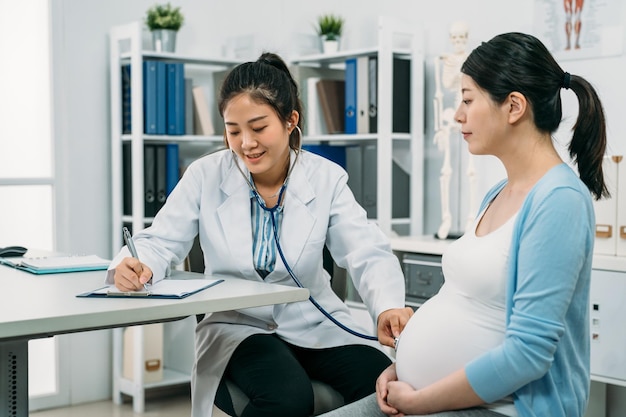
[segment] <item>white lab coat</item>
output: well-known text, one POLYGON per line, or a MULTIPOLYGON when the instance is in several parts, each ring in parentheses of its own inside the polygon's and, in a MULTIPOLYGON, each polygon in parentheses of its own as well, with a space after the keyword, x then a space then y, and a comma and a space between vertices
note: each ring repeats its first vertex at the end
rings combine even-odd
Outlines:
MULTIPOLYGON (((326 243, 336 263, 347 270, 373 319, 387 309, 404 307, 404 280, 398 260, 392 252, 387 238, 376 225, 368 221, 365 210, 357 203, 347 184, 347 174, 341 167, 320 156, 302 151, 292 171, 285 194, 280 239, 280 243, 287 261, 297 277, 319 304, 345 325, 362 333, 368 332, 354 322, 346 306, 334 293, 322 264, 322 251, 326 243)), ((139 258, 153 270, 155 281, 167 275, 170 263, 181 263, 191 248, 195 236, 199 233, 207 274, 233 276, 263 282, 255 270, 252 259, 252 234, 249 186, 233 162, 233 154, 226 149, 203 157, 190 165, 149 228, 134 236, 139 258)), ((303 347, 324 348, 349 344, 367 344, 380 347, 378 343, 358 338, 337 327, 308 301, 209 314, 196 328, 196 358, 192 378, 192 416, 211 416, 216 389, 230 357, 239 343, 252 334, 275 332, 286 341, 303 347)), ((278 255, 275 268, 264 281, 296 286, 278 255)), ((107 280, 113 282, 113 268, 129 253, 125 247, 112 262, 107 280)), ((244 174, 250 176, 244 164, 239 162, 244 174)))

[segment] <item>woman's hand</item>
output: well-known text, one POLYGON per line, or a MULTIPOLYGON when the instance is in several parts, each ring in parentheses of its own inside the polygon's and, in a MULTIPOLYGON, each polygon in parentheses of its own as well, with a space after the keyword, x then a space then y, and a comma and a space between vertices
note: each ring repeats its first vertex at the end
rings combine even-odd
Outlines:
POLYGON ((409 307, 404 308, 390 309, 383 312, 379 315, 377 327, 378 327, 378 339, 381 344, 386 346, 395 347, 394 344, 395 339, 399 336, 409 319, 414 313, 413 309, 409 307))
MULTIPOLYGON (((428 415, 444 411, 463 409, 485 404, 483 400, 475 393, 468 380, 464 369, 462 368, 428 386, 417 390, 405 382, 388 379, 385 388, 386 392, 385 405, 387 410, 398 410, 397 416, 404 415, 428 415)), ((377 394, 379 389, 377 380, 377 394)))
POLYGON ((115 286, 121 291, 134 291, 143 289, 144 285, 152 278, 153 272, 147 265, 141 263, 138 259, 131 257, 125 257, 116 267, 114 277, 115 286))
POLYGON ((388 403, 388 387, 390 382, 397 381, 396 366, 394 362, 380 374, 376 382, 376 396, 377 402, 382 412, 386 414, 401 417, 402 415, 399 411, 388 403))
POLYGON ((419 393, 412 386, 407 383, 399 381, 391 381, 387 385, 387 394, 386 401, 387 407, 391 410, 397 410, 397 416, 402 416, 406 414, 413 414, 412 408, 420 408, 416 406, 418 403, 418 398, 419 393), (403 410, 405 412, 400 412, 399 410, 403 410))

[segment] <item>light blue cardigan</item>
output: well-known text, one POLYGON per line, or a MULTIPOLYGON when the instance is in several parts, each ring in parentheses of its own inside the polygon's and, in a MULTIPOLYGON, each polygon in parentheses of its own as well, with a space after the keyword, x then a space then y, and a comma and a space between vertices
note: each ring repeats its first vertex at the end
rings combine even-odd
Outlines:
MULTIPOLYGON (((589 295, 594 238, 595 218, 590 192, 569 166, 562 164, 551 169, 531 190, 523 203, 514 227, 509 260, 506 296, 506 316, 507 324, 504 343, 474 360, 465 367, 468 380, 475 391, 485 402, 493 402, 513 393, 517 413, 522 417, 536 416, 565 417, 583 416, 587 407, 590 379, 589 295)), ((506 179, 491 189, 481 204, 481 210, 490 203, 506 184, 506 179)))

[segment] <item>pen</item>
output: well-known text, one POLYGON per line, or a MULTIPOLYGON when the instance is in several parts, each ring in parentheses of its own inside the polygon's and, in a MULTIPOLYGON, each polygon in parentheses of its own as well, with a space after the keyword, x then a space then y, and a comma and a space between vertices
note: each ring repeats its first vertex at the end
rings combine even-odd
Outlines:
MULTIPOLYGON (((133 240, 131 235, 127 227, 123 227, 123 236, 126 244, 131 254, 135 259, 139 260, 139 259, 133 240)), ((147 291, 148 289, 147 284, 143 284, 145 290, 147 291)))

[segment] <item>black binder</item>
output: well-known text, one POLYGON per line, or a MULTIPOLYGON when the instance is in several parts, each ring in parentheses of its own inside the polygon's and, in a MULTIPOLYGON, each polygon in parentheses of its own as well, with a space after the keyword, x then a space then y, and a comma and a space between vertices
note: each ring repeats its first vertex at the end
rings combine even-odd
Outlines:
POLYGON ((144 152, 144 217, 154 217, 157 211, 156 196, 156 181, 155 177, 156 169, 156 145, 145 145, 144 152))
POLYGON ((162 208, 165 203, 167 196, 166 178, 167 176, 167 168, 166 145, 155 145, 156 149, 156 156, 155 173, 154 173, 156 180, 156 195, 155 214, 162 208))
POLYGON ((399 58, 394 58, 393 63, 393 108, 392 131, 398 133, 406 133, 410 132, 410 120, 411 108, 410 104, 411 82, 411 61, 399 58))
POLYGON ((122 146, 122 166, 123 210, 123 215, 132 215, 132 168, 131 142, 124 142, 122 146))
POLYGON ((378 103, 377 96, 378 81, 377 70, 377 57, 369 57, 368 68, 368 99, 369 105, 368 109, 369 123, 369 133, 377 133, 377 127, 378 119, 377 114, 378 110, 377 107, 378 103))

